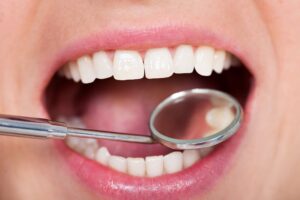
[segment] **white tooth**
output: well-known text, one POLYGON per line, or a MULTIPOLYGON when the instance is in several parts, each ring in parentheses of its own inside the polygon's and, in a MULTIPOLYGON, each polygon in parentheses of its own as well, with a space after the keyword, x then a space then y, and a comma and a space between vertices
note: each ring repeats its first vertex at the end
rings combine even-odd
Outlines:
POLYGON ((75 149, 78 144, 79 146, 80 140, 80 138, 72 137, 67 137, 66 139, 66 143, 70 148, 75 149))
POLYGON ((162 155, 160 156, 150 156, 146 157, 145 161, 146 165, 146 172, 148 177, 154 177, 159 176, 163 174, 163 157, 162 155))
POLYGON ((205 117, 207 124, 213 128, 220 130, 225 128, 232 122, 234 118, 234 114, 231 108, 227 106, 223 106, 225 107, 221 107, 213 108, 206 113, 206 117, 205 117))
POLYGON ((227 53, 226 54, 224 64, 224 69, 226 69, 226 70, 230 68, 231 67, 231 63, 232 57, 231 59, 231 54, 227 53))
POLYGON ((91 147, 95 149, 95 150, 98 149, 99 146, 97 140, 96 139, 88 138, 89 139, 84 139, 85 142, 88 147, 91 147))
POLYGON ((197 49, 195 53, 195 68, 198 74, 202 75, 203 76, 210 76, 212 72, 212 68, 214 55, 214 49, 211 47, 205 46, 204 46, 197 48, 197 49))
POLYGON ((80 58, 77 61, 79 71, 82 83, 92 83, 95 79, 95 73, 93 67, 92 59, 88 56, 84 56, 80 58))
POLYGON ((94 159, 95 158, 95 154, 96 150, 95 148, 91 146, 87 146, 84 151, 83 153, 86 157, 90 159, 94 159))
POLYGON ((71 69, 67 66, 69 65, 67 65, 63 67, 63 72, 64 76, 68 79, 71 79, 72 78, 70 70, 71 69))
POLYGON ((157 48, 155 49, 151 49, 146 52, 144 61, 145 71, 146 78, 150 79, 155 78, 163 78, 170 77, 173 73, 174 72, 173 65, 172 57, 168 48, 157 48))
POLYGON ((226 54, 225 51, 221 50, 219 50, 215 52, 213 63, 213 70, 218 73, 221 73, 223 70, 226 54))
POLYGON ((214 148, 212 147, 206 147, 208 148, 203 148, 199 150, 200 152, 201 157, 203 158, 209 154, 209 153, 213 151, 214 148))
POLYGON ((183 154, 180 152, 175 152, 177 151, 170 153, 164 156, 164 169, 166 173, 175 173, 181 171, 183 167, 183 154))
POLYGON ((99 51, 101 52, 94 53, 93 56, 93 64, 95 72, 96 78, 101 79, 103 79, 111 77, 113 74, 112 62, 110 58, 108 56, 104 51, 99 51))
POLYGON ((78 68, 77 63, 73 62, 70 62, 68 68, 69 66, 70 73, 72 78, 75 82, 79 82, 80 80, 80 76, 78 68))
POLYGON ((137 176, 145 176, 145 172, 146 168, 145 166, 145 162, 144 158, 127 158, 127 162, 128 166, 127 165, 128 171, 128 172, 130 175, 137 176))
POLYGON ((121 156, 110 156, 109 160, 108 161, 108 166, 117 171, 126 173, 127 171, 127 162, 126 158, 125 158, 121 156))
POLYGON ((174 56, 174 72, 178 74, 185 73, 192 73, 194 69, 195 59, 193 49, 193 47, 189 45, 181 45, 176 48, 174 56))
POLYGON ((95 157, 95 160, 100 163, 106 166, 108 165, 108 161, 111 155, 106 147, 101 147, 101 148, 97 150, 95 157))
POLYGON ((93 139, 90 138, 86 139, 81 139, 82 142, 85 143, 85 147, 83 149, 83 154, 87 157, 91 159, 94 159, 96 151, 97 151, 98 147, 99 147, 96 139, 93 139))
POLYGON ((183 153, 183 164, 184 168, 187 168, 191 166, 195 163, 200 159, 200 154, 199 150, 185 150, 183 153))
POLYGON ((140 55, 137 51, 121 50, 119 50, 115 52, 113 66, 113 70, 114 78, 117 80, 130 80, 139 79, 143 78, 144 74, 144 69, 142 57, 140 55))
POLYGON ((75 151, 79 153, 83 153, 85 150, 87 146, 86 142, 84 140, 80 139, 79 138, 79 143, 73 148, 75 151))

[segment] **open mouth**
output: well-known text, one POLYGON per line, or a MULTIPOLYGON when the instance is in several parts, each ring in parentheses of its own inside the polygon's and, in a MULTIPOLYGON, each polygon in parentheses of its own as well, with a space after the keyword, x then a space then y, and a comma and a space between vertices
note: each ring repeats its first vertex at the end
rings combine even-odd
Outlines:
MULTIPOLYGON (((220 90, 228 93, 235 97, 246 110, 249 95, 253 87, 254 78, 245 65, 234 55, 223 49, 218 49, 212 46, 183 43, 166 47, 159 47, 144 49, 112 49, 96 51, 92 53, 80 56, 65 63, 53 77, 48 85, 44 95, 46 108, 51 119, 64 121, 73 126, 99 130, 149 135, 148 121, 152 110, 163 99, 175 92, 196 88, 211 88, 220 90)), ((220 165, 228 158, 231 147, 231 140, 239 136, 234 136, 230 140, 213 148, 198 150, 174 151, 159 144, 147 145, 102 140, 69 138, 59 145, 71 164, 79 176, 95 188, 104 196, 120 198, 124 195, 127 195, 125 199, 135 198, 139 195, 144 198, 148 196, 160 198, 170 197, 171 190, 176 197, 180 196, 178 192, 185 191, 184 196, 193 194, 202 183, 205 190, 211 182, 206 177, 223 172, 220 165)))

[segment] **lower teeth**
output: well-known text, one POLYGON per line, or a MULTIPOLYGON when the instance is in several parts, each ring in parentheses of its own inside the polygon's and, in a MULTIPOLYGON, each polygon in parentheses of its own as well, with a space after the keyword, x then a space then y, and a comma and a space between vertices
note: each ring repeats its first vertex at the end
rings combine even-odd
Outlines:
MULTIPOLYGON (((178 172, 191 166, 212 152, 213 147, 203 149, 195 150, 174 151, 166 155, 161 155, 142 157, 127 157, 127 158, 117 155, 111 155, 108 149, 104 146, 100 147, 96 139, 86 139, 71 137, 66 138, 66 144, 72 149, 82 155, 103 165, 120 172, 126 173, 133 176, 144 177, 156 177, 165 174, 169 174, 178 172)), ((234 116, 230 109, 222 108, 215 108, 208 112, 206 118, 207 123, 216 130, 220 130, 226 127, 232 120, 234 116)), ((66 121, 70 125, 82 128, 84 128, 83 123, 77 118, 73 118, 65 120, 61 118, 60 121, 66 121)), ((203 136, 209 136, 209 134, 203 136)))
POLYGON ((182 152, 178 151, 174 151, 166 155, 148 156, 144 158, 140 157, 140 158, 127 157, 127 158, 121 156, 115 155, 111 155, 109 151, 106 147, 100 147, 95 139, 84 139, 72 137, 67 137, 66 144, 72 149, 88 158, 97 162, 103 165, 120 172, 127 173, 134 176, 149 177, 162 176, 160 175, 166 174, 175 173, 180 171, 191 166, 199 160, 203 158, 209 154, 213 149, 209 148, 198 150, 185 150, 182 152))

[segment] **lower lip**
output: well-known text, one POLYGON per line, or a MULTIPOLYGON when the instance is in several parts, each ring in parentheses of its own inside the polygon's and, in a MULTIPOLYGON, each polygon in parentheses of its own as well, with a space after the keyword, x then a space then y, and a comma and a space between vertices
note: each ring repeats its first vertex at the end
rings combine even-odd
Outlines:
POLYGON ((175 174, 164 175, 156 178, 139 178, 117 172, 107 167, 101 165, 82 156, 68 148, 63 141, 56 141, 55 144, 73 173, 84 183, 102 198, 115 199, 156 199, 160 200, 171 199, 184 199, 201 196, 211 189, 228 168, 230 162, 240 143, 241 139, 245 132, 245 128, 249 121, 249 112, 246 112, 250 109, 253 95, 250 94, 246 108, 244 122, 240 130, 230 139, 216 147, 214 151, 191 167, 175 174))

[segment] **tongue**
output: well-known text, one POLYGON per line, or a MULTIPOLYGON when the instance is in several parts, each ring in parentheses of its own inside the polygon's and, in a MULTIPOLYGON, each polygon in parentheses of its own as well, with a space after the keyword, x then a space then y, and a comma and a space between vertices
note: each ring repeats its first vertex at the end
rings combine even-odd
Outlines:
MULTIPOLYGON (((178 91, 194 88, 198 88, 204 85, 199 79, 181 75, 166 79, 150 80, 145 79, 133 81, 127 81, 123 82, 111 80, 100 81, 88 87, 87 92, 81 101, 81 105, 82 119, 87 128, 106 131, 146 135, 150 135, 148 124, 150 113, 159 102, 171 94, 178 91)), ((168 153, 171 150, 159 144, 144 145, 144 144, 129 143, 113 141, 99 140, 100 146, 106 146, 112 154, 127 157, 141 157, 153 155, 159 155, 168 153)))

